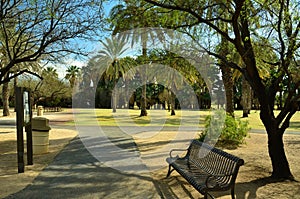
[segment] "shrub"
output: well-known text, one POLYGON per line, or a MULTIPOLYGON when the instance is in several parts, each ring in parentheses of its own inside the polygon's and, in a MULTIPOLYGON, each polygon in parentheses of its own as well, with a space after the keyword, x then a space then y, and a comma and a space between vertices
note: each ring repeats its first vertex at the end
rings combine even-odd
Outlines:
POLYGON ((199 135, 199 140, 202 141, 214 142, 221 146, 226 147, 235 148, 244 143, 250 129, 249 124, 248 126, 248 121, 241 121, 240 119, 236 119, 230 115, 226 115, 221 112, 216 112, 216 114, 212 116, 212 115, 207 116, 205 119, 205 128, 203 132, 199 135))

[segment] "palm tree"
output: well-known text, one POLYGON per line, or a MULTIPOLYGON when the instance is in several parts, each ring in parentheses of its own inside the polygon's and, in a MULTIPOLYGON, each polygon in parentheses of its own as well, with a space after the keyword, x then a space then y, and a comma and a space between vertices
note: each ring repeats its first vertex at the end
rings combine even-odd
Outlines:
MULTIPOLYGON (((136 43, 140 42, 142 47, 142 64, 146 64, 148 62, 147 55, 147 43, 150 37, 157 39, 162 38, 154 34, 154 31, 162 35, 160 30, 161 29, 157 28, 153 31, 149 31, 146 27, 159 27, 161 23, 153 21, 153 17, 156 16, 155 10, 149 8, 146 12, 144 8, 148 6, 144 3, 139 3, 135 1, 125 1, 126 5, 122 4, 117 5, 111 10, 110 17, 112 24, 113 31, 113 35, 117 35, 115 34, 126 31, 128 32, 127 36, 127 40, 131 40, 132 43, 136 43)), ((146 86, 147 79, 146 75, 147 72, 145 67, 140 71, 143 85, 142 89, 141 102, 141 111, 140 116, 147 116, 146 105, 147 107, 146 90, 146 86)))
POLYGON ((72 65, 68 67, 66 71, 67 72, 65 76, 65 79, 69 80, 69 82, 71 86, 71 88, 73 88, 78 77, 80 73, 80 68, 74 65, 72 65))
POLYGON ((58 74, 56 69, 53 67, 49 67, 51 66, 47 67, 42 71, 42 76, 45 77, 43 76, 52 77, 58 78, 58 74))
MULTIPOLYGON (((103 47, 102 50, 99 51, 97 56, 96 56, 98 59, 97 63, 104 69, 100 69, 100 73, 105 72, 105 74, 108 78, 108 79, 113 81, 113 85, 115 88, 117 80, 119 79, 120 75, 124 75, 129 69, 131 67, 130 63, 122 61, 122 56, 124 56, 127 52, 128 48, 127 46, 127 42, 125 41, 120 37, 114 36, 111 37, 113 38, 106 38, 105 43, 104 41, 100 41, 103 47)), ((117 95, 116 91, 114 91, 112 97, 112 102, 113 112, 116 112, 117 96, 115 95, 117 95)))
MULTIPOLYGON (((233 71, 234 70, 227 66, 226 67, 226 63, 220 59, 218 64, 220 68, 222 75, 222 79, 224 86, 226 98, 226 113, 234 117, 234 86, 233 75, 233 71)), ((221 37, 221 41, 219 46, 217 47, 219 48, 217 52, 222 56, 227 58, 230 53, 230 46, 228 41, 222 36, 219 37, 221 37)), ((221 4, 219 10, 221 16, 222 14, 224 18, 228 18, 228 11, 226 8, 228 2, 223 3, 225 4, 221 4)), ((221 22, 218 24, 222 30, 223 31, 227 33, 229 32, 229 28, 227 24, 228 23, 223 23, 221 22)))
MULTIPOLYGON (((237 70, 233 70, 233 75, 232 75, 234 82, 241 81, 242 86, 241 91, 241 104, 243 108, 243 117, 247 117, 250 112, 252 107, 252 103, 254 99, 254 94, 250 84, 249 83, 243 76, 241 72, 237 70)), ((270 50, 271 51, 266 51, 259 48, 256 46, 261 46, 265 45, 266 41, 255 41, 254 43, 258 45, 255 45, 254 50, 256 52, 258 65, 257 67, 259 74, 262 79, 264 79, 269 76, 270 76, 270 69, 269 65, 265 63, 264 59, 268 58, 268 59, 272 60, 272 59, 276 60, 276 56, 275 53, 270 50)), ((234 49, 235 48, 231 48, 230 53, 231 51, 230 56, 231 56, 233 61, 239 65, 244 66, 244 64, 241 57, 234 49)))
MULTIPOLYGON (((175 111, 175 105, 176 95, 175 95, 178 90, 183 87, 183 83, 184 83, 183 77, 184 75, 189 78, 193 78, 189 76, 191 76, 192 75, 187 73, 185 74, 179 73, 185 68, 190 66, 184 59, 178 58, 177 58, 175 54, 171 52, 163 51, 158 51, 154 52, 150 55, 154 62, 158 62, 162 64, 168 65, 171 69, 167 69, 167 74, 161 73, 161 70, 157 70, 157 67, 152 69, 150 66, 151 74, 151 78, 155 79, 164 80, 164 83, 167 88, 167 92, 162 93, 161 98, 163 94, 167 98, 168 104, 168 108, 170 104, 171 112, 171 116, 176 114, 175 111)), ((173 46, 174 53, 175 52, 176 52, 175 48, 177 46, 173 46)))

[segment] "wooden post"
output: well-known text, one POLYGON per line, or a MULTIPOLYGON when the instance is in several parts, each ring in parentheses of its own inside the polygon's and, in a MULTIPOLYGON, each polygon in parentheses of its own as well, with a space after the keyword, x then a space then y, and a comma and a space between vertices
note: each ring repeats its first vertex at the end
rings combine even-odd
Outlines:
POLYGON ((24 113, 23 98, 23 89, 19 87, 16 87, 15 93, 16 101, 16 115, 17 141, 17 153, 18 169, 18 173, 24 173, 24 147, 23 128, 24 113))

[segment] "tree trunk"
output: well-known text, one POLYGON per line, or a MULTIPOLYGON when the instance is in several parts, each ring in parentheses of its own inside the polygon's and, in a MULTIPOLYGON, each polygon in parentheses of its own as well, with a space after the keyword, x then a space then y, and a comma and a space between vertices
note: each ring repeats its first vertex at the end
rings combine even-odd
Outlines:
POLYGON ((142 109, 140 115, 140 117, 145 116, 147 116, 147 112, 146 109, 142 109))
POLYGON ((265 122, 265 125, 268 136, 268 150, 272 165, 273 170, 272 173, 272 177, 275 179, 285 179, 294 180, 294 178, 291 172, 288 161, 286 156, 284 147, 283 138, 284 131, 283 131, 279 129, 275 119, 269 114, 268 113, 261 110, 260 116, 263 122, 265 122), (270 118, 268 119, 266 121, 266 118, 270 118))
POLYGON ((230 67, 227 67, 222 65, 221 68, 223 82, 225 90, 226 100, 226 111, 229 115, 234 116, 234 99, 233 85, 232 72, 230 67))
POLYGON ((9 105, 9 82, 7 82, 3 84, 2 88, 2 92, 3 108, 3 116, 10 116, 9 105))
MULTIPOLYGON (((220 66, 220 67, 222 74, 222 78, 224 86, 226 98, 226 112, 230 115, 234 117, 234 99, 233 84, 234 86, 232 75, 232 71, 230 67, 226 66, 226 64, 221 61, 220 66)), ((227 57, 228 54, 230 54, 228 47, 228 41, 223 37, 221 37, 220 53, 223 57, 227 57)), ((224 31, 228 32, 228 29, 227 24, 224 24, 224 31)))
POLYGON ((272 177, 279 179, 283 178, 286 179, 291 179, 293 180, 294 178, 290 170, 289 164, 286 156, 285 153, 283 141, 283 134, 277 130, 273 130, 273 132, 268 132, 268 145, 269 155, 271 159, 273 169, 272 173, 272 177))
POLYGON ((241 104, 243 107, 243 117, 248 117, 249 112, 250 113, 252 101, 252 92, 250 84, 246 81, 244 77, 242 79, 242 91, 241 104))
MULTIPOLYGON (((142 86, 143 84, 142 90, 141 107, 141 111, 140 116, 147 116, 147 112, 146 108, 147 104, 147 99, 146 95, 147 95, 146 91, 147 87, 147 80, 146 73, 147 67, 144 67, 143 72, 142 70, 143 74, 141 75, 142 79, 142 86)), ((142 55, 144 59, 144 62, 147 56, 147 37, 146 33, 143 33, 142 36, 142 55)))
POLYGON ((125 89, 124 100, 124 104, 125 102, 124 108, 129 108, 129 99, 128 101, 129 97, 128 99, 129 95, 128 82, 127 78, 126 80, 125 78, 125 89))
MULTIPOLYGON (((15 77, 14 80, 14 91, 15 91, 18 84, 18 77, 15 77)), ((14 112, 16 112, 16 100, 14 95, 14 112)), ((15 72, 15 74, 16 74, 16 73, 15 72)))
POLYGON ((171 116, 175 115, 175 95, 172 91, 171 94, 171 116))
POLYGON ((140 102, 141 106, 141 110, 140 117, 145 116, 147 116, 147 109, 146 111, 147 103, 147 83, 146 70, 145 72, 146 68, 146 67, 141 71, 142 85, 142 92, 140 102))
POLYGON ((112 64, 113 69, 114 69, 113 79, 113 83, 114 87, 113 85, 112 101, 112 105, 113 111, 111 112, 115 113, 116 111, 117 101, 116 96, 117 94, 115 86, 116 86, 116 79, 117 79, 116 75, 117 77, 116 73, 117 73, 116 69, 117 65, 116 67, 117 62, 115 59, 112 64))
POLYGON ((116 97, 117 99, 116 95, 116 91, 113 90, 112 99, 112 101, 113 113, 117 112, 116 111, 116 107, 117 101, 116 97))

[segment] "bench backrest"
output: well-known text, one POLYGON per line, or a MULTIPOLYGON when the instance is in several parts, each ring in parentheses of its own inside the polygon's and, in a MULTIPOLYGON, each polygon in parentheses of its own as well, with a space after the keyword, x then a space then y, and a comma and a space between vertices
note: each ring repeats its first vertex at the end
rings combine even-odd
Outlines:
POLYGON ((189 159, 189 161, 193 162, 198 167, 213 175, 227 175, 234 174, 231 176, 227 178, 226 181, 232 181, 234 182, 238 172, 240 166, 244 164, 244 160, 237 157, 219 149, 213 147, 207 144, 201 142, 197 140, 193 140, 189 146, 187 155, 189 159))

